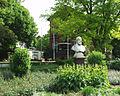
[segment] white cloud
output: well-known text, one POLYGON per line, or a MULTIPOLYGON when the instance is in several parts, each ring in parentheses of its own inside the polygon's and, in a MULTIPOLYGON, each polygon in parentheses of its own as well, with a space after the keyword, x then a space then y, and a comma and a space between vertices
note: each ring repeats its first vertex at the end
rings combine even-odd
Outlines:
POLYGON ((39 17, 41 14, 45 14, 47 9, 47 13, 48 13, 52 12, 50 11, 50 7, 53 7, 55 3, 55 0, 24 0, 26 1, 22 3, 23 6, 28 9, 31 15, 34 19, 35 23, 36 23, 39 30, 39 34, 37 35, 41 35, 41 36, 45 34, 46 34, 49 29, 49 22, 47 20, 39 18, 39 17))

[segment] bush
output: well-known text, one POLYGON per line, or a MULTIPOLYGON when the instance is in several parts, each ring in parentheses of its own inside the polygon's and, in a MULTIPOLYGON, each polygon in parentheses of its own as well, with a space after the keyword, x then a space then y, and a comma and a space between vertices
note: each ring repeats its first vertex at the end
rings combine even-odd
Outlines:
POLYGON ((110 69, 119 70, 120 70, 120 58, 117 58, 108 62, 109 64, 110 69))
POLYGON ((95 64, 102 65, 106 65, 105 60, 103 60, 107 57, 105 55, 100 52, 94 51, 93 52, 89 54, 87 59, 88 63, 88 64, 95 65, 95 64))
POLYGON ((17 48, 15 51, 15 52, 11 58, 10 61, 10 68, 13 73, 15 73, 16 76, 21 76, 25 74, 29 71, 31 66, 30 63, 30 58, 29 53, 27 49, 23 49, 17 48))
POLYGON ((74 66, 76 65, 71 66, 69 65, 64 65, 64 67, 61 66, 58 71, 56 79, 55 80, 57 81, 54 81, 54 84, 50 86, 51 91, 55 91, 55 92, 59 93, 63 92, 61 93, 74 92, 72 91, 76 92, 80 90, 81 89, 82 89, 87 86, 99 87, 100 86, 109 86, 109 82, 106 77, 108 76, 107 73, 107 67, 105 66, 95 65, 95 67, 93 67, 89 65, 86 67, 85 65, 85 67, 78 65, 74 66))

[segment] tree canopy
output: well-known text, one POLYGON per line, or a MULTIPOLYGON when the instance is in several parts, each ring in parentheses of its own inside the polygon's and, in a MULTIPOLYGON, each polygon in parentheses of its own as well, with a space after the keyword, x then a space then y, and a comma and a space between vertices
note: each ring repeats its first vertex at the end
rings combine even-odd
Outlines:
POLYGON ((14 48, 14 47, 16 44, 17 35, 16 37, 15 35, 12 30, 11 30, 7 27, 5 25, 5 27, 1 25, 0 26, 0 41, 2 48, 2 50, 9 50, 9 48, 14 48))
MULTIPOLYGON (((20 2, 16 2, 16 0, 7 0, 7 4, 6 4, 5 8, 2 8, 1 6, 0 11, 0 23, 4 26, 8 26, 10 30, 12 30, 17 37, 17 40, 20 41, 25 42, 27 46, 28 47, 29 47, 34 39, 38 32, 37 33, 38 29, 36 27, 36 23, 35 25, 34 20, 30 15, 29 11, 20 4, 20 2)), ((0 0, 2 1, 4 0, 0 0)))
POLYGON ((119 24, 119 28, 115 30, 111 30, 111 33, 113 37, 118 39, 119 41, 120 39, 120 26, 119 24))
POLYGON ((5 8, 7 4, 7 0, 0 0, 0 8, 5 8))
POLYGON ((120 1, 118 0, 56 0, 57 2, 55 8, 52 9, 57 12, 57 13, 58 14, 51 16, 52 25, 56 28, 55 31, 56 32, 62 35, 70 37, 74 37, 81 36, 83 39, 84 44, 85 44, 92 50, 96 50, 104 52, 105 47, 107 50, 112 49, 111 42, 111 37, 113 37, 111 33, 111 29, 112 30, 118 29, 118 27, 120 23, 120 1), (62 14, 60 13, 63 12, 62 14))

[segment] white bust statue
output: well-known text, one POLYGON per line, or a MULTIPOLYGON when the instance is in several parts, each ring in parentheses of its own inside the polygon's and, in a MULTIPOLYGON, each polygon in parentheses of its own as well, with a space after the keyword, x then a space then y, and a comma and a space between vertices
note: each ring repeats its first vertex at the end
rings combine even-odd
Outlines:
POLYGON ((85 58, 84 54, 82 52, 86 51, 85 50, 85 48, 82 44, 82 38, 81 37, 77 37, 76 40, 76 45, 75 43, 72 47, 72 50, 76 52, 75 53, 73 57, 76 58, 85 58))

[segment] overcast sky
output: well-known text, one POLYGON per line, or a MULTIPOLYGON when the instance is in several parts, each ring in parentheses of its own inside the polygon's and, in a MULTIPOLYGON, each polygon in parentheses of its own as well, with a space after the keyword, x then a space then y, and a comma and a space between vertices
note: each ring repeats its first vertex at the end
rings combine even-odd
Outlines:
POLYGON ((34 19, 34 20, 37 25, 37 27, 39 30, 38 29, 39 33, 38 35, 43 36, 45 34, 46 34, 50 27, 49 25, 49 21, 48 21, 43 18, 39 18, 41 14, 50 13, 51 13, 50 8, 51 7, 53 7, 55 3, 55 0, 24 0, 26 1, 22 3, 23 6, 28 9, 31 15, 34 19))

